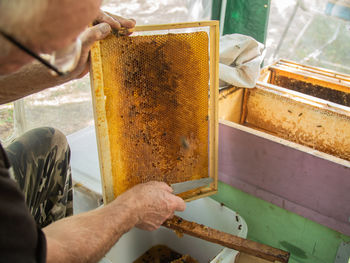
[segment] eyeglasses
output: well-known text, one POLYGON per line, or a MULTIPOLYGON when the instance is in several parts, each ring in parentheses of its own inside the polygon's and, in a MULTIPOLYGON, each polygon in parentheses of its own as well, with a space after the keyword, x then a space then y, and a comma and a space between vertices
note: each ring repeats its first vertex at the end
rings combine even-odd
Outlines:
POLYGON ((39 55, 34 52, 22 44, 10 35, 0 30, 0 34, 17 47, 32 57, 37 60, 49 69, 52 74, 55 75, 62 76, 67 74, 75 69, 79 61, 82 47, 82 43, 79 36, 75 42, 65 48, 61 49, 50 54, 43 54, 39 55))

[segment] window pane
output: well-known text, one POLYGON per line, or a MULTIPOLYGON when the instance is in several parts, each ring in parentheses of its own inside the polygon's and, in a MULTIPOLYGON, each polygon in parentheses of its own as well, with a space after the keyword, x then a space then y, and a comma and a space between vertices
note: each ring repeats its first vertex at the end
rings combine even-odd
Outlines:
POLYGON ((65 135, 73 133, 88 126, 93 125, 93 114, 91 98, 90 83, 89 77, 88 75, 82 79, 70 82, 60 86, 48 89, 25 98, 25 107, 27 122, 27 128, 30 129, 37 127, 48 126, 60 129, 65 135))
MULTIPOLYGON (((269 21, 267 40, 267 54, 265 64, 269 64, 278 58, 283 58, 292 60, 301 63, 329 69, 349 74, 350 72, 350 54, 349 50, 350 36, 350 21, 339 17, 338 13, 329 11, 329 5, 338 1, 316 0, 303 0, 299 1, 281 0, 272 0, 269 21), (285 35, 283 38, 283 32, 287 30, 285 35)), ((350 7, 343 12, 350 13, 350 7)))

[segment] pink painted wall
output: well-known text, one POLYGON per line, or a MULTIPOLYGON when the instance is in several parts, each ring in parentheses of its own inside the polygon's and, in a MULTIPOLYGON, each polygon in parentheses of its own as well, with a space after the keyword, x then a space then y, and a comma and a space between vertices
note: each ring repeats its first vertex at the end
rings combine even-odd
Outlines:
POLYGON ((224 182, 262 199, 305 217, 338 231, 346 235, 350 235, 350 169, 346 167, 292 148, 231 127, 224 124, 219 124, 219 180, 224 182))

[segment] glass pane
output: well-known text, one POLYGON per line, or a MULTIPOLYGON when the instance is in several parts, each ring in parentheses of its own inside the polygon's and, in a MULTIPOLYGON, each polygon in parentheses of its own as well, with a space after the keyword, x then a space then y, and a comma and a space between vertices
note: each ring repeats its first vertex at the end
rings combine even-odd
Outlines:
MULTIPOLYGON (((311 1, 301 0, 297 1, 283 0, 272 0, 269 21, 267 40, 267 52, 265 64, 270 64, 278 58, 283 58, 292 60, 301 63, 329 69, 349 74, 350 72, 350 54, 349 50, 350 36, 350 21, 339 16, 337 12, 330 11, 330 5, 337 4, 337 1, 329 1, 325 0, 311 1)), ((350 7, 340 6, 346 14, 350 14, 350 7)))
POLYGON ((72 81, 60 86, 48 89, 25 98, 25 107, 28 129, 45 126, 57 128, 62 131, 66 135, 68 135, 93 124, 93 114, 91 98, 90 84, 89 75, 80 80, 72 81))
POLYGON ((159 24, 181 22, 197 21, 210 19, 211 15, 211 6, 212 0, 165 0, 161 1, 155 0, 141 1, 127 0, 123 1, 109 0, 104 0, 104 9, 110 12, 120 15, 120 16, 134 18, 139 25, 148 24, 159 24))

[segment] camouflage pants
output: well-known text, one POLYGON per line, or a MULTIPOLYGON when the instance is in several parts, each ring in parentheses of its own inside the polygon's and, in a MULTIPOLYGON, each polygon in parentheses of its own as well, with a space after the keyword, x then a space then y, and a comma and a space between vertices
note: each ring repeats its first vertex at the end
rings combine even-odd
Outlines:
POLYGON ((11 165, 11 174, 18 183, 25 196, 26 202, 38 225, 44 227, 59 219, 72 215, 73 211, 72 194, 72 184, 70 164, 70 150, 65 136, 56 129, 47 127, 30 130, 10 144, 6 149, 11 165))

